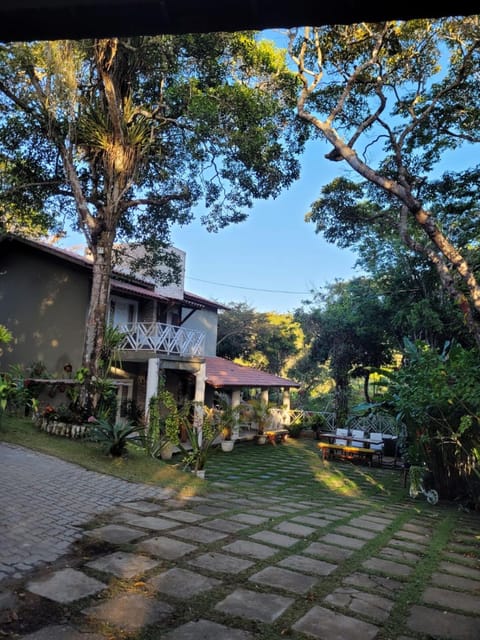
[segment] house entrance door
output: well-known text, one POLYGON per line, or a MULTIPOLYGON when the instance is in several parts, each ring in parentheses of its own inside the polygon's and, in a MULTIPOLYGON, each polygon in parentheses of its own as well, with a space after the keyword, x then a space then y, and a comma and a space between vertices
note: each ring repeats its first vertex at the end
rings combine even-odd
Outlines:
POLYGON ((117 406, 116 417, 116 422, 127 422, 129 415, 129 404, 131 403, 133 396, 133 380, 115 380, 117 406))

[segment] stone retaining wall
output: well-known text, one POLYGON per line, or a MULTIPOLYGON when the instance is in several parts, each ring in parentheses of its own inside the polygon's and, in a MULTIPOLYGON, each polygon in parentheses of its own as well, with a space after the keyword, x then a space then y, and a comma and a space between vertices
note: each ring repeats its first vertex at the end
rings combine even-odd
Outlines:
POLYGON ((51 421, 43 420, 39 425, 41 430, 54 435, 77 439, 84 438, 88 435, 89 429, 89 425, 80 425, 72 424, 56 421, 51 421))

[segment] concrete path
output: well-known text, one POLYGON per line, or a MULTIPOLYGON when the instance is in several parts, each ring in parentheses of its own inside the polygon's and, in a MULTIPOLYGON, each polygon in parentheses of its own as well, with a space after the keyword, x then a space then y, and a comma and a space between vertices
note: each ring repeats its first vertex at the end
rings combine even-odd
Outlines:
POLYGON ((226 463, 218 478, 218 490, 204 497, 182 498, 84 471, 50 457, 0 444, 2 548, 4 535, 16 563, 5 557, 2 565, 22 579, 0 581, 0 636, 18 640, 99 640, 128 637, 170 640, 269 640, 286 636, 298 640, 478 640, 480 636, 480 515, 460 513, 447 506, 408 501, 396 505, 383 496, 362 498, 362 486, 384 479, 385 470, 358 471, 353 482, 347 465, 337 464, 334 475, 336 486, 305 499, 306 491, 281 491, 286 474, 306 484, 313 475, 300 466, 300 457, 276 465, 281 456, 258 456, 247 480, 251 489, 247 494, 239 491, 243 472, 226 463), (51 536, 50 553, 60 560, 42 571, 29 570, 40 559, 35 550, 51 536), (61 563, 68 539, 79 539, 83 519, 82 553, 74 563, 61 563), (89 516, 97 515, 95 523, 85 524, 89 516), (66 472, 74 480, 69 485, 64 482, 66 472), (21 558, 31 558, 21 566, 21 558))

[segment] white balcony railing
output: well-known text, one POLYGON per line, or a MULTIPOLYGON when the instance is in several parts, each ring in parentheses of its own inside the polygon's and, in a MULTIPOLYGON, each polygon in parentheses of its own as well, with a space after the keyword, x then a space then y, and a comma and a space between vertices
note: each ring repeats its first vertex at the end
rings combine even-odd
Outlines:
POLYGON ((199 331, 162 323, 152 323, 137 322, 118 324, 117 327, 125 336, 120 348, 121 350, 136 351, 151 351, 168 355, 189 356, 203 356, 205 351, 205 333, 199 331))

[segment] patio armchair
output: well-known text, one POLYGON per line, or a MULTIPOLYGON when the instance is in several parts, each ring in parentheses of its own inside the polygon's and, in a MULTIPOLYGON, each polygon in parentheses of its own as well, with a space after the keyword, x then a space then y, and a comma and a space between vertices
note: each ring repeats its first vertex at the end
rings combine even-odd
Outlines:
POLYGON ((356 447, 360 447, 360 448, 364 447, 364 431, 359 429, 352 429, 351 434, 352 438, 358 438, 361 440, 356 440, 352 439, 351 444, 351 446, 356 447))
MULTIPOLYGON (((346 428, 336 428, 336 436, 348 436, 348 429, 346 428)), ((344 446, 348 445, 347 444, 347 440, 345 439, 340 438, 336 437, 334 441, 334 444, 344 446)))
POLYGON ((384 446, 383 438, 383 434, 380 432, 372 432, 368 435, 370 440, 369 447, 377 453, 380 463, 382 462, 384 446))

